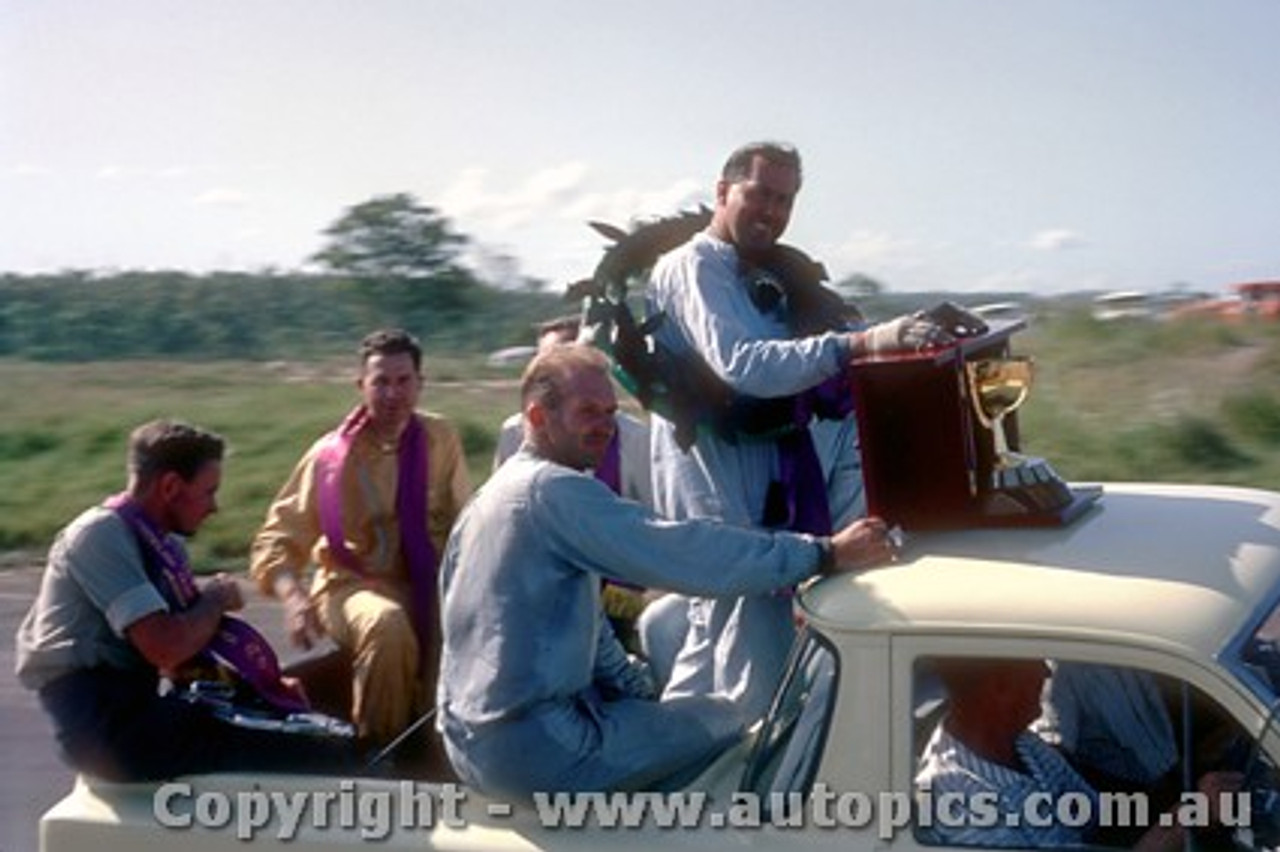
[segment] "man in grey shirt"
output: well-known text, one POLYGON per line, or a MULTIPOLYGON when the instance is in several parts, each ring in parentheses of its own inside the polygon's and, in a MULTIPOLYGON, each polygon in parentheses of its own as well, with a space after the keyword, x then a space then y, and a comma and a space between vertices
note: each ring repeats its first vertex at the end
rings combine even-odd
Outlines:
MULTIPOLYGON (((209 650, 229 630, 228 641, 242 645, 261 639, 242 623, 229 625, 224 615, 244 605, 235 580, 221 574, 196 587, 181 538, 193 534, 216 509, 224 444, 220 436, 182 423, 154 421, 136 428, 130 437, 128 490, 86 510, 60 533, 52 546, 39 593, 16 636, 16 674, 24 686, 38 692, 67 761, 76 769, 119 781, 155 780, 181 774, 232 770, 331 771, 352 767, 349 745, 343 740, 240 727, 221 720, 207 708, 158 691, 161 675, 174 675, 209 650)), ((303 697, 273 669, 265 667, 262 685, 281 701, 305 708, 303 697)))
POLYGON ((651 697, 648 684, 636 674, 600 612, 600 578, 705 595, 762 594, 817 574, 862 568, 888 560, 893 551, 883 521, 863 518, 829 537, 742 529, 711 520, 669 521, 636 502, 621 499, 589 474, 612 437, 617 404, 604 354, 583 345, 558 346, 534 358, 522 378, 525 443, 473 497, 453 530, 441 565, 443 646, 437 720, 451 760, 462 779, 488 794, 527 795, 537 791, 638 789, 652 786, 713 753, 739 732, 744 721, 734 703, 722 697, 688 696, 661 702, 651 697))

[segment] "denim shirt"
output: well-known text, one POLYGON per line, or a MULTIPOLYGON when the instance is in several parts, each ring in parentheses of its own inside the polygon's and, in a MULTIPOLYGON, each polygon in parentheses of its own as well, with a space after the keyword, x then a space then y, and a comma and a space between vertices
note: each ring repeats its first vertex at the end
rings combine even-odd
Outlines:
POLYGON ((620 649, 611 633, 604 633, 599 596, 601 578, 693 594, 716 595, 760 594, 798 582, 815 572, 821 550, 813 536, 743 530, 712 521, 676 523, 661 518, 639 503, 619 498, 592 476, 542 459, 525 446, 498 469, 465 508, 449 540, 441 564, 443 645, 438 698, 442 716, 472 726, 518 717, 542 703, 569 700, 591 687, 600 668, 608 668, 620 649))

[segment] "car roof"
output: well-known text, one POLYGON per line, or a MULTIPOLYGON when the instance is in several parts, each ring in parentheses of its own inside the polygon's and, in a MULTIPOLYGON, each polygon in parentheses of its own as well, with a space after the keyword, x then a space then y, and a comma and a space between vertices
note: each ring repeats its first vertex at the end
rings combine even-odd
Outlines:
POLYGON ((814 583, 801 594, 800 605, 807 621, 827 632, 1009 631, 1048 636, 1125 635, 1144 644, 1171 644, 1211 658, 1246 624, 1274 603, 1280 583, 1280 494, 1250 489, 1204 486, 1107 484, 1097 504, 1067 526, 970 529, 910 534, 896 565, 814 583))

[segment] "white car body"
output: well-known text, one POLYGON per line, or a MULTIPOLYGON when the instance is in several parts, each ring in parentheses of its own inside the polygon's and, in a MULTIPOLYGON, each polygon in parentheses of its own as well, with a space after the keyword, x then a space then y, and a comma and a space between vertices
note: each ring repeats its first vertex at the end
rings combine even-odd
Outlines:
MULTIPOLYGON (((176 780, 180 786, 109 784, 81 777, 70 794, 43 816, 40 831, 43 852, 165 849, 228 850, 239 848, 249 820, 248 805, 269 795, 316 803, 318 792, 333 795, 332 817, 347 803, 346 826, 316 825, 316 808, 288 831, 279 808, 251 832, 255 846, 311 851, 360 842, 362 832, 386 849, 494 850, 627 849, 938 849, 925 844, 912 827, 910 809, 892 816, 885 811, 911 801, 919 749, 934 720, 921 693, 918 662, 948 656, 1079 660, 1142 669, 1206 698, 1263 752, 1258 768, 1280 761, 1280 734, 1271 715, 1278 691, 1262 666, 1244 661, 1253 643, 1273 637, 1280 591, 1280 493, 1216 487, 1107 484, 1100 500, 1082 517, 1063 527, 973 529, 912 535, 894 566, 810 584, 795 599, 806 628, 769 718, 681 789, 709 795, 711 802, 689 826, 662 827, 656 810, 640 828, 607 827, 594 817, 575 829, 555 824, 530 803, 511 807, 456 788, 409 781, 210 774, 176 780), (796 826, 749 825, 742 803, 773 801, 775 821, 782 801, 770 793, 795 792, 808 807, 796 826), (441 813, 406 815, 406 795, 466 797, 459 812, 466 824, 442 825, 441 813), (394 825, 359 824, 361 802, 401 796, 394 825), (227 826, 166 828, 176 814, 212 824, 219 801, 242 804, 227 826), (867 824, 854 828, 852 805, 872 801, 881 809, 867 824), (759 800, 734 795, 741 789, 761 794, 759 800), (816 795, 826 796, 822 814, 812 804, 816 795)), ((1262 802, 1271 779, 1258 771, 1252 781, 1262 802)), ((1245 842, 1260 848, 1267 838, 1243 831, 1245 842)))

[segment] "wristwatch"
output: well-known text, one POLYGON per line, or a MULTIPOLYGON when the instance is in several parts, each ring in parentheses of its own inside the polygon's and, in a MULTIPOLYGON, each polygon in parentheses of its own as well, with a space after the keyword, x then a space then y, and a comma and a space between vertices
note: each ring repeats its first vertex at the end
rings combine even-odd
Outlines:
POLYGON ((821 576, 828 576, 835 572, 837 565, 834 546, 830 537, 823 536, 814 540, 819 548, 820 554, 817 573, 821 576))

